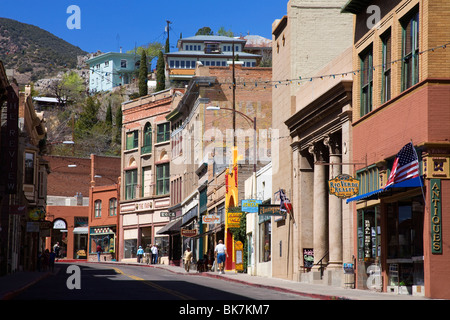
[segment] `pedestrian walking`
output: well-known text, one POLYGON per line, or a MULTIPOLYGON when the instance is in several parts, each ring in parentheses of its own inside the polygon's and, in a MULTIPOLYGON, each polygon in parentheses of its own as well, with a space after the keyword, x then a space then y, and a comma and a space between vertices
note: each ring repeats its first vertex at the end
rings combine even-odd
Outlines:
POLYGON ((56 256, 55 252, 52 250, 49 254, 49 267, 52 272, 54 272, 54 268, 56 256))
POLYGON ((96 250, 97 254, 98 262, 100 262, 100 257, 102 252, 102 248, 100 244, 98 244, 96 250))
POLYGON ((53 251, 55 252, 57 258, 61 257, 60 256, 60 246, 58 241, 53 247, 53 251))
POLYGON ((144 259, 146 264, 150 264, 151 260, 151 249, 150 244, 147 244, 147 245, 144 251, 144 258, 146 259, 144 259))
POLYGON ((152 264, 157 264, 158 262, 158 249, 156 245, 154 243, 151 249, 152 255, 152 264))
POLYGON ((137 251, 137 262, 140 263, 141 263, 143 257, 144 251, 142 248, 142 246, 139 246, 139 249, 137 251))
POLYGON ((224 274, 224 266, 226 259, 228 256, 227 252, 226 251, 226 246, 224 245, 222 240, 219 240, 219 242, 216 246, 215 249, 216 259, 219 269, 219 274, 224 274))
POLYGON ((185 271, 188 272, 189 272, 191 261, 192 263, 193 256, 189 246, 188 246, 185 251, 184 256, 184 261, 185 271))

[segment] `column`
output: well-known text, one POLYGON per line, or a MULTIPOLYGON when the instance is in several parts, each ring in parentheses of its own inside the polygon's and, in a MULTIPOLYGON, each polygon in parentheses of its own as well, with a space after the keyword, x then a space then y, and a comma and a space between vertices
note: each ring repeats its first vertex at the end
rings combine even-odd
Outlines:
MULTIPOLYGON (((328 268, 342 268, 342 200, 336 196, 329 194, 329 208, 328 212, 329 230, 329 263, 328 268)), ((324 140, 324 145, 328 147, 330 155, 329 158, 330 166, 329 175, 329 179, 332 179, 342 173, 340 146, 340 137, 335 135, 331 136, 327 136, 324 140)))
POLYGON ((322 263, 326 266, 329 257, 325 257, 328 249, 328 220, 327 213, 328 209, 327 205, 328 195, 325 187, 326 179, 326 168, 322 163, 324 162, 325 150, 323 143, 321 142, 312 144, 309 148, 309 152, 314 155, 314 173, 313 196, 313 234, 314 264, 316 264, 323 258, 322 263))

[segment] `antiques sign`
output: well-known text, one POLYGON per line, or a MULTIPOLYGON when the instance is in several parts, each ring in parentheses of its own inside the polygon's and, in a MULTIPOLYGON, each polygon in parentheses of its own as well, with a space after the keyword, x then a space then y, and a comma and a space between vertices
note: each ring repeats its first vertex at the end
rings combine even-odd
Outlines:
POLYGON ((431 232, 432 254, 442 254, 442 234, 441 211, 441 183, 440 179, 431 179, 430 182, 431 188, 430 192, 431 200, 431 232))
POLYGON ((333 179, 328 181, 329 189, 329 193, 334 195, 341 199, 349 198, 359 193, 359 180, 354 179, 352 176, 346 174, 342 174, 337 176, 333 179))

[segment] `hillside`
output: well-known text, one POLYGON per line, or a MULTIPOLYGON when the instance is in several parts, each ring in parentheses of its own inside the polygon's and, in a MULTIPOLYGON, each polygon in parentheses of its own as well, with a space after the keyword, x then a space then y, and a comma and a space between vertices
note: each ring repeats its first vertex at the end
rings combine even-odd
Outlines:
POLYGON ((77 55, 86 55, 86 52, 75 46, 38 27, 13 20, 5 18, 0 18, 0 60, 2 60, 6 69, 14 69, 14 76, 20 84, 26 84, 32 81, 53 76, 65 69, 72 69, 77 67, 77 55))

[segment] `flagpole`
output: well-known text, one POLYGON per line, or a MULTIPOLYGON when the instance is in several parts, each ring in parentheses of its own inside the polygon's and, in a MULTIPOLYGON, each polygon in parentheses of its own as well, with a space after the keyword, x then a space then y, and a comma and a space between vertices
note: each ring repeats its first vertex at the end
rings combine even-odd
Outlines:
MULTIPOLYGON (((426 206, 426 200, 423 188, 424 187, 422 182, 422 178, 420 174, 419 177, 419 179, 421 187, 421 190, 424 202, 424 206, 426 206)), ((417 158, 418 159, 419 159, 416 149, 415 150, 414 145, 412 140, 412 138, 410 142, 412 145, 412 147, 414 151, 417 158)))

